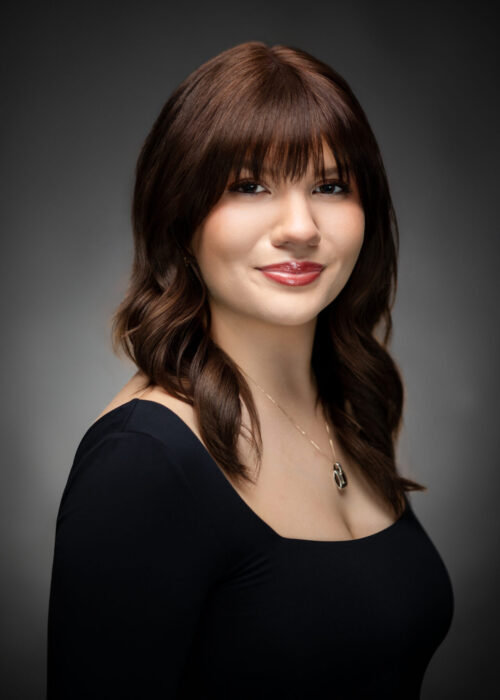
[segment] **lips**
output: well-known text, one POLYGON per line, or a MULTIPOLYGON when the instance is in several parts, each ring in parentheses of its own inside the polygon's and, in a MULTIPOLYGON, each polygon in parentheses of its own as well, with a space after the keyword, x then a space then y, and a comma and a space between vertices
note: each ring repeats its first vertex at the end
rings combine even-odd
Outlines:
POLYGON ((318 272, 322 270, 324 266, 318 263, 307 261, 286 261, 286 262, 259 267, 258 269, 265 271, 272 271, 299 274, 309 272, 318 272))

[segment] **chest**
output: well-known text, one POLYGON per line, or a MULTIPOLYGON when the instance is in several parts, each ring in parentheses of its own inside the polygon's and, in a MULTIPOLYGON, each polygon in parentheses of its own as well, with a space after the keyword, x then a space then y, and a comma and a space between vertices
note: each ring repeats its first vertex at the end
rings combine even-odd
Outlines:
POLYGON ((205 697, 282 697, 298 698, 327 696, 343 698, 417 698, 422 677, 429 660, 448 630, 452 614, 453 600, 450 580, 440 557, 425 533, 411 515, 383 533, 356 542, 314 542, 272 540, 257 547, 213 590, 204 612, 190 675, 211 691, 205 697))
MULTIPOLYGON (((393 523, 396 516, 389 504, 385 503, 371 485, 359 465, 336 444, 336 460, 340 461, 348 482, 347 487, 340 492, 333 478, 334 455, 329 455, 324 446, 320 454, 301 435, 295 436, 288 431, 287 435, 272 434, 267 436, 261 467, 255 485, 232 482, 233 487, 252 510, 282 537, 324 541, 329 540, 352 540, 380 531, 393 523)), ((240 442, 240 450, 246 463, 251 463, 252 455, 244 444, 240 442)))

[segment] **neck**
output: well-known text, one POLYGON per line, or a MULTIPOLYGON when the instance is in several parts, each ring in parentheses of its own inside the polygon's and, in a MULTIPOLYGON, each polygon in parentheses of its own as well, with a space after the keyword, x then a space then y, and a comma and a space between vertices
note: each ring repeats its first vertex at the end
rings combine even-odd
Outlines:
POLYGON ((316 381, 311 366, 312 351, 317 318, 313 319, 304 324, 291 326, 263 323, 257 319, 226 313, 212 314, 211 337, 251 379, 249 383, 253 393, 260 390, 253 386, 253 380, 277 401, 286 405, 313 406, 317 395, 316 381))

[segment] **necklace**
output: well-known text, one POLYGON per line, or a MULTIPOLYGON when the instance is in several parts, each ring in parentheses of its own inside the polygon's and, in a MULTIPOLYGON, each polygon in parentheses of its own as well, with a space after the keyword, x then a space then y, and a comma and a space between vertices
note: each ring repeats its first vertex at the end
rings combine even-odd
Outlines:
MULTIPOLYGON (((336 459, 336 454, 330 434, 330 430, 327 422, 325 419, 325 425, 327 432, 330 445, 332 450, 334 462, 332 468, 332 474, 337 487, 340 491, 347 487, 347 478, 340 463, 336 459)), ((267 393, 258 383, 243 370, 242 370, 256 385, 285 415, 300 432, 308 439, 318 452, 329 459, 330 459, 308 435, 305 430, 298 425, 293 420, 281 406, 276 402, 274 398, 267 393)))

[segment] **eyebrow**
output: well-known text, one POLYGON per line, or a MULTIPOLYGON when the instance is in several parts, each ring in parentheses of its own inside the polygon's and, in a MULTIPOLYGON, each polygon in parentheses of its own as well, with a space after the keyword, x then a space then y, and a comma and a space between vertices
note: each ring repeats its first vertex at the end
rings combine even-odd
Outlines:
POLYGON ((337 166, 332 166, 330 167, 325 169, 325 175, 336 174, 338 174, 338 170, 337 166))
MULTIPOLYGON (((331 166, 325 169, 325 176, 328 176, 334 174, 338 174, 338 170, 337 166, 331 166)), ((244 171, 246 170, 250 172, 252 171, 252 164, 247 162, 243 164, 241 169, 244 171)), ((266 168, 262 168, 262 173, 265 174, 269 174, 269 170, 266 168)))

